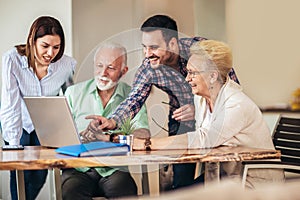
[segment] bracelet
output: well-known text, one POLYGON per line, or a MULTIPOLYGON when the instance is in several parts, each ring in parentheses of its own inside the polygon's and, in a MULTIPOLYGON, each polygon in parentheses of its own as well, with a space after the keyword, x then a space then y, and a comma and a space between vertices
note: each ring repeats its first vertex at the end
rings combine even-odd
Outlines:
POLYGON ((151 151, 151 142, 150 138, 146 138, 145 141, 144 146, 145 144, 145 150, 147 151, 151 151))

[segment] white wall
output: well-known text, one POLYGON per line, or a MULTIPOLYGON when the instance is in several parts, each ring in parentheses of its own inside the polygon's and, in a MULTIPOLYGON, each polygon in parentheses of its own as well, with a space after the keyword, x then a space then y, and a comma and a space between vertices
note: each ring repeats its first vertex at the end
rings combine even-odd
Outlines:
POLYGON ((227 41, 226 32, 226 14, 225 10, 226 0, 195 0, 194 2, 195 28, 195 34, 209 39, 221 40, 222 41, 227 41))
POLYGON ((299 48, 300 44, 300 28, 299 24, 300 14, 299 10, 300 6, 300 1, 296 0, 245 0, 241 1, 231 0, 226 0, 226 14, 227 34, 228 42, 233 49, 234 57, 234 64, 242 85, 249 96, 259 105, 263 106, 280 103, 288 103, 292 93, 297 87, 300 87, 300 52, 299 48))
POLYGON ((300 59, 299 54, 300 36, 300 27, 298 25, 300 1, 296 0, 244 0, 240 1, 232 0, 195 0, 195 9, 196 21, 195 28, 197 34, 212 39, 222 40, 228 43, 233 49, 234 63, 234 67, 246 94, 247 94, 260 106, 264 106, 288 104, 291 97, 292 92, 300 86, 300 59))

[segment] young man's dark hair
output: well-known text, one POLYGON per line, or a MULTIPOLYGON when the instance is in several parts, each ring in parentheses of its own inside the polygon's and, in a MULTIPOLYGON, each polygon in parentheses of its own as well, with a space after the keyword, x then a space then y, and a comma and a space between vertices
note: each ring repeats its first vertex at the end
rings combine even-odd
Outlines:
POLYGON ((142 25, 141 27, 141 31, 146 32, 151 32, 157 30, 161 30, 165 41, 166 41, 167 45, 170 41, 174 36, 178 42, 178 31, 176 21, 171 18, 171 17, 164 15, 154 15, 146 20, 142 25))

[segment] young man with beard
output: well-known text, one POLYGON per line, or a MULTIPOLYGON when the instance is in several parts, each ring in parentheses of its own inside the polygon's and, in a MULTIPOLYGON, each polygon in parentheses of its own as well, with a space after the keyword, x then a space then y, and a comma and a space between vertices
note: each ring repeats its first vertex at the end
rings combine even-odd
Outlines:
MULTIPOLYGON (((170 107, 168 127, 169 127, 169 136, 180 134, 195 130, 194 109, 193 94, 190 86, 185 80, 187 73, 186 65, 190 54, 189 49, 193 43, 206 39, 201 37, 187 38, 178 38, 177 24, 173 19, 165 15, 156 15, 147 19, 141 26, 142 36, 142 44, 145 57, 143 63, 139 68, 136 73, 131 92, 125 101, 121 103, 113 114, 108 119, 103 116, 89 116, 88 119, 94 119, 89 125, 87 129, 96 132, 100 129, 114 129, 119 126, 129 116, 134 116, 144 104, 150 94, 152 86, 155 86, 168 94, 170 107)), ((177 188, 189 185, 193 183, 195 170, 195 164, 181 164, 173 166, 174 173, 173 188, 177 188)), ((238 82, 238 80, 233 69, 229 73, 230 78, 238 82)))
MULTIPOLYGON (((122 46, 118 44, 109 42, 101 45, 97 50, 94 57, 94 78, 77 84, 67 89, 66 96, 78 129, 85 142, 99 140, 106 141, 110 140, 109 135, 101 134, 95 134, 83 131, 87 126, 89 122, 85 117, 92 114, 99 114, 108 117, 115 109, 128 95, 130 91, 130 86, 123 82, 118 81, 128 71, 126 49, 122 46)), ((137 195, 137 190, 135 182, 126 168, 111 168, 107 167, 95 168, 89 168, 70 169, 64 170, 62 174, 62 189, 63 199, 91 199, 96 196, 102 196, 108 198, 137 195)), ((149 137, 148 120, 145 107, 143 107, 133 120, 135 120, 135 125, 136 129, 133 134, 139 134, 138 137, 149 137)))

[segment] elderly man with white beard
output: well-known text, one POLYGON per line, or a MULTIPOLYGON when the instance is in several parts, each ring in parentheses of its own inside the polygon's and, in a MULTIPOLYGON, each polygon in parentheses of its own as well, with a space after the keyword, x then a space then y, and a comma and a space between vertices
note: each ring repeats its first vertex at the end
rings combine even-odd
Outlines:
MULTIPOLYGON (((94 58, 94 78, 74 85, 68 88, 65 94, 68 100, 69 105, 79 131, 84 142, 97 141, 95 140, 110 141, 110 136, 103 134, 94 134, 85 130, 90 121, 84 118, 88 115, 100 115, 108 117, 115 109, 128 95, 130 91, 130 86, 123 82, 119 81, 121 77, 125 75, 128 70, 127 63, 127 53, 125 48, 119 44, 107 42, 101 45, 96 51, 94 58)), ((62 187, 63 199, 91 199, 96 196, 100 196, 108 198, 137 195, 137 190, 135 182, 126 168, 111 168, 107 167, 95 168, 86 168, 65 169, 62 174, 62 187)), ((146 108, 145 107, 131 120, 134 120, 136 129, 133 133, 136 137, 145 138, 150 136, 146 108)))

